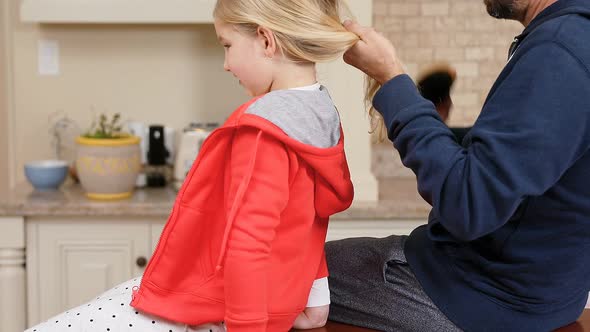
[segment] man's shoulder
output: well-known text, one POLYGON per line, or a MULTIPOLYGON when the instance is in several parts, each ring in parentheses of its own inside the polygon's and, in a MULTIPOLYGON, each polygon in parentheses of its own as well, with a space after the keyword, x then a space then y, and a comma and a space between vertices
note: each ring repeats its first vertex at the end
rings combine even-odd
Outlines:
POLYGON ((590 31, 590 15, 572 14, 555 18, 543 24, 533 31, 529 37, 527 42, 533 46, 546 45, 556 45, 562 48, 568 53, 576 58, 590 71, 590 43, 587 42, 588 38, 588 31, 590 31))
POLYGON ((559 28, 555 37, 555 41, 561 44, 567 49, 576 57, 585 64, 587 69, 590 69, 590 43, 588 43, 588 39, 590 28, 590 16, 576 15, 570 15, 563 18, 563 22, 559 28))

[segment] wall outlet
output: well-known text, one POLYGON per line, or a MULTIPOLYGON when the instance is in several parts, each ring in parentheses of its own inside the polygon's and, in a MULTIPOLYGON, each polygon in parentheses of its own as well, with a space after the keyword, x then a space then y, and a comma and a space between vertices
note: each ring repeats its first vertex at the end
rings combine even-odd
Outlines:
POLYGON ((38 70, 40 75, 59 75, 59 43, 55 40, 38 40, 38 70))

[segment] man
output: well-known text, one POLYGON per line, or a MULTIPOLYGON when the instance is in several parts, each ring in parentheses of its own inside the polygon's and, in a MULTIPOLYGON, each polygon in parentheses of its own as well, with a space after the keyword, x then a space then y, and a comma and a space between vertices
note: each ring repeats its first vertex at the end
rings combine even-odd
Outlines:
MULTIPOLYGON (((417 86, 421 95, 433 103, 437 111, 443 122, 447 123, 453 103, 450 94, 451 89, 456 77, 456 70, 448 64, 441 63, 433 66, 421 73, 417 79, 417 86)), ((468 127, 449 127, 459 143, 461 143, 466 134, 472 128, 468 127)))
POLYGON ((346 27, 362 38, 345 56, 346 62, 360 69, 383 84, 372 102, 383 116, 388 132, 405 165, 416 174, 420 195, 433 206, 427 225, 415 229, 409 237, 392 236, 382 239, 350 239, 328 243, 326 248, 332 296, 330 319, 387 331, 549 331, 575 321, 584 308, 590 286, 590 79, 590 3, 586 0, 485 0, 488 11, 493 17, 519 20, 526 27, 511 49, 510 60, 493 86, 476 123, 460 146, 437 114, 432 104, 421 97, 411 79, 406 75, 391 43, 373 30, 347 21, 346 27))

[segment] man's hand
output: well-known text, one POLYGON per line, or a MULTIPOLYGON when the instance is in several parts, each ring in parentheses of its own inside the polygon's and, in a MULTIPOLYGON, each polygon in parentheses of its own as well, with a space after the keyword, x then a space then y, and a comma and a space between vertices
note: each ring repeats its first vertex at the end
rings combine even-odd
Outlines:
POLYGON ((360 41, 358 42, 344 54, 344 61, 348 64, 358 68, 381 84, 385 83, 394 77, 399 75, 404 74, 403 66, 397 57, 395 49, 389 40, 372 28, 368 27, 364 27, 353 21, 347 21, 343 23, 347 30, 354 33, 360 37, 360 41))

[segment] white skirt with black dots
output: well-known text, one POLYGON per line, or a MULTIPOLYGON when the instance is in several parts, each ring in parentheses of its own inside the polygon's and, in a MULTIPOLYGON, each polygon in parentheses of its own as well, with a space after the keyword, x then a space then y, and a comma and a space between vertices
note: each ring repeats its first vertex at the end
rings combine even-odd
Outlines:
POLYGON ((226 327, 222 324, 208 324, 197 326, 188 326, 184 324, 168 321, 158 317, 143 313, 130 306, 133 287, 139 287, 142 278, 135 278, 119 285, 107 291, 91 301, 78 307, 71 309, 25 331, 26 332, 96 332, 100 331, 121 332, 224 332, 226 327))

